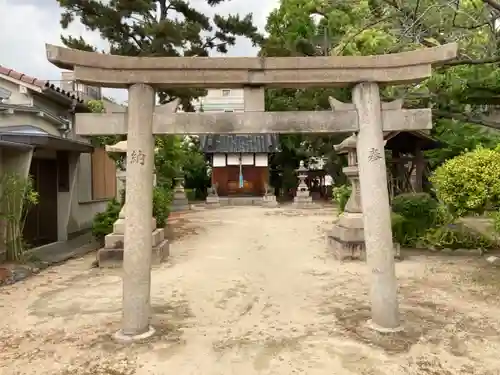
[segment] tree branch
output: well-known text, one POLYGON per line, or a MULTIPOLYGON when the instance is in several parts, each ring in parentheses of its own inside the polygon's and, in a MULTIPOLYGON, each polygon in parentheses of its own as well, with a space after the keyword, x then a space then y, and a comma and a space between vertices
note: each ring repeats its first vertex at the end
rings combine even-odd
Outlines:
POLYGON ((500 3, 498 3, 494 0, 482 0, 483 2, 484 3, 488 5, 497 11, 500 12, 500 3))
POLYGON ((473 59, 454 60, 443 63, 442 66, 450 66, 471 65, 493 64, 500 63, 500 56, 494 56, 496 57, 492 57, 481 59, 477 59, 471 60, 473 59))
POLYGON ((359 30, 346 41, 343 46, 339 52, 339 55, 342 55, 343 52, 347 47, 351 41, 362 33, 366 30, 378 24, 393 18, 392 14, 391 16, 388 16, 381 19, 368 24, 359 30))
POLYGON ((471 116, 465 115, 461 113, 454 113, 443 111, 437 110, 433 110, 432 113, 434 118, 439 118, 446 119, 455 120, 467 123, 479 125, 498 130, 500 130, 500 122, 493 121, 484 116, 471 116))

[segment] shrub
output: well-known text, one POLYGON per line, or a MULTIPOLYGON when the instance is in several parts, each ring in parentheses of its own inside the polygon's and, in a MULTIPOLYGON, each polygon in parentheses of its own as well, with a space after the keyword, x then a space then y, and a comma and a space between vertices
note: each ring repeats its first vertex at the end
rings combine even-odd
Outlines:
POLYGON ((426 232, 430 228, 434 226, 438 223, 438 202, 432 198, 428 193, 408 193, 396 196, 392 202, 392 227, 394 240, 403 246, 415 246, 419 240, 426 232))
POLYGON ((37 205, 39 201, 39 195, 33 187, 33 182, 31 177, 25 178, 15 173, 5 172, 0 178, 0 218, 4 226, 4 238, 6 249, 6 259, 10 261, 21 261, 24 257, 24 252, 29 245, 24 241, 23 232, 28 213, 32 206, 37 205))
MULTIPOLYGON (((117 199, 112 199, 108 204, 106 210, 95 215, 92 227, 92 235, 98 240, 103 240, 106 235, 112 233, 113 229, 113 225, 118 218, 122 206, 117 199)), ((170 195, 167 190, 156 186, 153 190, 153 215, 156 219, 158 229, 159 228, 163 228, 166 224, 169 213, 170 199, 170 195)))
POLYGON ((426 247, 436 250, 445 249, 450 249, 454 250, 459 249, 479 249, 486 250, 491 249, 494 245, 493 241, 480 233, 467 228, 465 225, 459 223, 457 224, 449 224, 428 230, 421 240, 421 244, 426 247))
POLYGON ((500 234, 500 210, 499 210, 492 213, 491 216, 493 223, 493 228, 495 232, 496 236, 500 234))
POLYGON ((186 196, 189 202, 194 201, 195 201, 197 197, 197 189, 195 188, 193 189, 185 189, 186 196))
POLYGON ((344 212, 345 208, 346 205, 350 197, 352 190, 352 189, 351 185, 347 185, 346 184, 339 186, 335 187, 332 189, 332 193, 333 197, 332 200, 338 204, 340 209, 340 212, 344 212))
POLYGON ((436 169, 431 179, 438 199, 443 202, 454 217, 459 217, 469 213, 482 213, 488 206, 497 207, 500 200, 500 152, 497 150, 479 148, 475 150, 456 157, 447 161, 442 165, 436 169))
POLYGON ((395 213, 391 213, 391 221, 393 240, 398 243, 405 246, 407 245, 407 242, 405 238, 405 231, 406 221, 404 217, 400 215, 395 213))
POLYGON ((153 191, 153 215, 156 219, 157 227, 160 228, 164 228, 167 222, 167 219, 169 215, 170 209, 170 205, 171 199, 169 191, 161 187, 155 187, 153 191))
POLYGON ((112 199, 114 200, 109 201, 105 211, 96 214, 93 220, 92 229, 92 234, 97 240, 102 241, 106 235, 112 233, 113 229, 113 225, 118 218, 122 206, 116 199, 112 199))

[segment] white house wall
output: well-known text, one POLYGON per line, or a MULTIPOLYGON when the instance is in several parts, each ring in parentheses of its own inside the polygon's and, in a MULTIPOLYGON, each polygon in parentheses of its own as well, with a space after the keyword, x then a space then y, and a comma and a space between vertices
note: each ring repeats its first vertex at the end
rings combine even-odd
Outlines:
POLYGON ((28 105, 29 106, 33 105, 33 99, 28 89, 26 91, 26 87, 20 88, 23 86, 10 81, 13 78, 9 77, 4 77, 0 75, 0 87, 11 92, 10 98, 2 102, 5 104, 28 105))
POLYGON ((233 154, 227 154, 227 165, 232 166, 236 165, 239 166, 240 164, 240 154, 241 156, 241 164, 244 165, 254 165, 254 154, 252 153, 245 153, 241 154, 239 153, 235 153, 233 154))
POLYGON ((268 154, 255 154, 255 166, 260 167, 267 167, 268 165, 268 154))
POLYGON ((242 154, 242 165, 254 165, 254 154, 242 154))
POLYGON ((241 165, 252 166, 267 167, 268 165, 268 154, 264 154, 242 153, 244 154, 236 153, 225 154, 217 153, 213 155, 213 167, 237 166, 240 166, 240 154, 241 156, 241 165))
POLYGON ((223 112, 225 111, 240 112, 244 111, 244 89, 236 89, 209 89, 206 96, 196 100, 192 103, 196 111, 198 112, 202 106, 204 112, 223 112), (224 96, 224 92, 228 92, 228 96, 224 96))
POLYGON ((241 155, 237 154, 227 154, 227 165, 229 166, 240 165, 239 156, 241 155))
POLYGON ((213 167, 225 167, 226 165, 226 155, 224 154, 214 154, 213 157, 213 167))
MULTIPOLYGON (((73 154, 75 158, 70 168, 70 174, 74 175, 78 174, 77 178, 73 178, 74 183, 70 187, 70 192, 58 192, 58 204, 53 208, 58 210, 58 240, 66 240, 68 233, 90 228, 94 215, 105 210, 107 202, 103 201, 93 201, 92 196, 91 154, 82 154, 78 155, 79 160, 75 160, 77 155, 73 154)), ((4 77, 0 74, 0 87, 11 92, 10 97, 3 103, 15 105, 35 106, 41 110, 53 114, 66 113, 68 108, 43 97, 34 97, 27 88, 33 85, 16 83, 12 77, 4 77)), ((40 117, 35 113, 15 112, 11 114, 0 114, 0 128, 8 126, 25 125, 36 127, 54 136, 61 136, 61 133, 56 125, 45 117, 40 117)), ((39 158, 57 158, 54 150, 39 149, 32 156, 39 158)), ((88 140, 77 136, 71 130, 65 135, 70 139, 75 139, 88 142, 88 140)), ((36 87, 32 87, 36 91, 41 90, 36 87)))

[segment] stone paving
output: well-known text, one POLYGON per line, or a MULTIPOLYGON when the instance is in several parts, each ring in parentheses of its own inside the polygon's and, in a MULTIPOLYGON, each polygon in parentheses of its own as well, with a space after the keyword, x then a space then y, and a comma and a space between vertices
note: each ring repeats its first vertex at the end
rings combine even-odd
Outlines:
POLYGON ((91 233, 87 233, 67 241, 62 241, 31 250, 26 255, 26 261, 21 264, 0 264, 0 287, 12 284, 37 274, 41 271, 51 266, 56 265, 71 259, 78 258, 98 248, 100 245, 93 240, 91 233))

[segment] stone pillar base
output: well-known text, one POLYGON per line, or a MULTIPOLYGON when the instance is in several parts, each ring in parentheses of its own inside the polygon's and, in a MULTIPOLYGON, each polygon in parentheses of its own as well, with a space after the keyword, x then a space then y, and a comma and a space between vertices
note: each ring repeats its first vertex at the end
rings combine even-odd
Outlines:
MULTIPOLYGON (((357 260, 366 261, 366 250, 364 238, 363 221, 363 217, 361 213, 353 213, 345 212, 340 216, 338 221, 334 225, 331 231, 327 232, 327 242, 329 247, 332 251, 335 259, 342 261, 349 260, 357 260)), ((400 248, 399 244, 394 244, 394 255, 395 259, 401 259, 400 248)))
POLYGON ((292 204, 294 208, 300 209, 317 208, 319 208, 317 204, 313 202, 312 198, 309 194, 305 195, 301 195, 299 191, 296 196, 294 198, 293 204, 292 204))
POLYGON ((125 335, 121 330, 117 332, 113 335, 113 338, 117 343, 122 344, 129 344, 139 342, 141 342, 151 337, 156 333, 155 329, 151 326, 149 326, 148 331, 138 335, 125 335))
POLYGON ((278 203, 275 195, 266 195, 268 196, 264 196, 262 200, 262 206, 265 207, 269 208, 278 207, 278 203))
MULTIPOLYGON (((114 232, 105 236, 105 246, 97 251, 97 263, 100 268, 117 268, 122 267, 124 252, 124 218, 119 218, 114 225, 114 232)), ((169 255, 169 243, 167 239, 165 239, 165 233, 163 228, 153 230, 152 235, 152 264, 159 264, 165 261, 169 255)), ((156 220, 152 217, 152 224, 153 228, 156 228, 156 220)))
POLYGON ((171 212, 185 211, 190 209, 189 203, 187 198, 180 199, 176 199, 175 196, 173 202, 172 200, 171 208, 171 212))
POLYGON ((392 328, 388 328, 382 327, 376 324, 375 324, 371 319, 367 321, 366 325, 368 328, 373 330, 379 333, 386 334, 392 333, 396 333, 404 331, 404 327, 400 325, 398 327, 392 328))
POLYGON ((212 207, 220 207, 220 200, 218 196, 207 196, 206 200, 206 204, 212 207))

